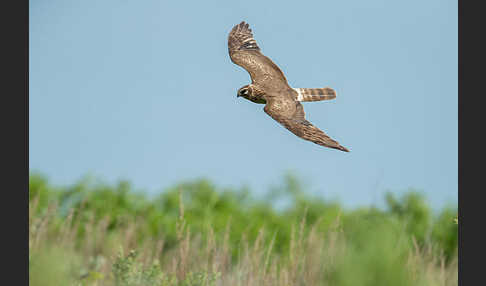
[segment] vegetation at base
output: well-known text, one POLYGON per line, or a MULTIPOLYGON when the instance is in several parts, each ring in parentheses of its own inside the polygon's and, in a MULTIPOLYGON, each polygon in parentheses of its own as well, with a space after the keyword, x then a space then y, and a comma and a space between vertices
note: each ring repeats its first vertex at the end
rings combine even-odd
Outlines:
POLYGON ((457 285, 457 209, 447 207, 434 214, 420 193, 411 191, 400 197, 388 193, 385 198, 386 208, 371 207, 346 210, 337 203, 308 195, 297 179, 291 176, 284 177, 282 184, 268 198, 256 199, 248 189, 219 188, 208 180, 201 179, 182 183, 168 189, 156 196, 148 196, 136 190, 127 182, 110 185, 86 179, 66 187, 54 187, 41 175, 31 173, 29 183, 29 278, 32 285, 457 285), (288 202, 285 207, 276 208, 275 202, 283 200, 288 202))

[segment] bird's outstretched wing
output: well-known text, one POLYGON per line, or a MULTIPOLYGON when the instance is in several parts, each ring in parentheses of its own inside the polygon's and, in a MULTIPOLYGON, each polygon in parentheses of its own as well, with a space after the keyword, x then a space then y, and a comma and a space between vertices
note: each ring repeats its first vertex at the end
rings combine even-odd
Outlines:
POLYGON ((274 119, 297 136, 314 143, 323 146, 336 149, 347 152, 349 152, 349 150, 341 145, 336 141, 332 139, 322 131, 305 119, 305 113, 302 105, 300 102, 288 100, 287 97, 272 97, 272 99, 268 101, 263 110, 274 119))
POLYGON ((229 55, 233 63, 237 64, 247 70, 251 77, 252 81, 262 87, 266 87, 266 86, 274 88, 279 84, 283 87, 288 87, 287 81, 283 73, 275 63, 267 57, 262 54, 259 47, 253 37, 252 31, 247 23, 243 22, 233 27, 228 38, 228 47, 229 55))

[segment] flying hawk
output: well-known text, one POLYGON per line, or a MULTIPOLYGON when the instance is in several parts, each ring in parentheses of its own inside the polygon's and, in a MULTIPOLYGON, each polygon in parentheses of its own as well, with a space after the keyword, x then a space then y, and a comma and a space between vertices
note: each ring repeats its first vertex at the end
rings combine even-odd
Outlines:
POLYGON ((243 86, 238 90, 237 95, 256 103, 265 104, 264 111, 274 119, 297 136, 323 146, 349 152, 349 150, 341 145, 305 119, 305 114, 301 102, 328 100, 336 98, 336 92, 331 88, 294 88, 290 87, 283 73, 275 63, 261 53, 248 24, 243 21, 232 29, 228 38, 228 45, 229 55, 232 62, 244 68, 250 75, 252 80, 251 84, 243 86))

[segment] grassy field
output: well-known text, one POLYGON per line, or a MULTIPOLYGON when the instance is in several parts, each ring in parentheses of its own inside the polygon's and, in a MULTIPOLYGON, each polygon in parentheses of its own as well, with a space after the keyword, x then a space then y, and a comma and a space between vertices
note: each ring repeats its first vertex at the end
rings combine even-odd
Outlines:
POLYGON ((379 209, 371 207, 348 210, 335 203, 312 197, 305 193, 298 180, 290 176, 284 177, 280 186, 267 198, 255 199, 249 190, 220 188, 206 180, 196 180, 180 184, 167 189, 159 195, 150 197, 136 190, 127 182, 109 185, 86 179, 65 187, 55 187, 39 174, 31 174, 29 184, 29 285, 337 285, 457 285, 457 225, 454 220, 457 216, 457 209, 451 207, 434 214, 420 194, 412 191, 398 198, 390 194, 385 196, 386 209, 379 209), (275 208, 275 201, 287 201, 284 207, 275 208))

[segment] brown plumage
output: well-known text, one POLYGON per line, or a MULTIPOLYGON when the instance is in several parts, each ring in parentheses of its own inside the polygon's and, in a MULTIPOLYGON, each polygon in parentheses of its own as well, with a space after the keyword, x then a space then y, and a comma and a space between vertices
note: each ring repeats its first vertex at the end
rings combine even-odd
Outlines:
POLYGON ((337 93, 331 88, 295 88, 290 87, 283 73, 277 65, 267 57, 262 54, 259 47, 253 37, 252 31, 247 23, 241 22, 232 29, 228 38, 228 48, 231 61, 247 70, 251 77, 252 83, 243 87, 238 90, 237 96, 241 96, 255 103, 265 104, 264 111, 274 119, 297 136, 323 146, 349 152, 349 150, 341 145, 305 119, 305 113, 301 101, 317 101, 334 99, 337 93))

